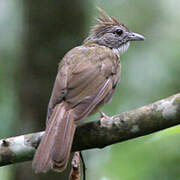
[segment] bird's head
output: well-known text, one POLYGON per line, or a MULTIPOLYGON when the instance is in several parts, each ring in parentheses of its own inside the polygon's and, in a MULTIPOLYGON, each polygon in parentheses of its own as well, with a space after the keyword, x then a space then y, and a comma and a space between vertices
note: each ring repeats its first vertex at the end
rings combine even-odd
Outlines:
POLYGON ((124 53, 128 48, 130 44, 130 41, 141 41, 145 39, 143 36, 137 33, 132 32, 123 24, 113 17, 108 16, 101 8, 98 8, 98 9, 101 13, 101 14, 97 19, 97 21, 100 23, 96 25, 95 25, 90 32, 90 35, 85 39, 85 43, 88 42, 93 42, 99 45, 102 45, 118 51, 120 55, 124 53))

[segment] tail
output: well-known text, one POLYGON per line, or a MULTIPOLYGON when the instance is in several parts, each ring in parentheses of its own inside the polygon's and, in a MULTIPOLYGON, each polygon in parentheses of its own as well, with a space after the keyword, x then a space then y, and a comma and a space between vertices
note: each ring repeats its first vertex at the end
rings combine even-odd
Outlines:
POLYGON ((56 106, 49 120, 49 122, 46 128, 45 133, 42 139, 34 157, 33 163, 33 167, 34 167, 36 173, 42 172, 46 172, 51 169, 53 169, 60 172, 64 170, 66 168, 69 158, 71 150, 72 144, 73 139, 76 127, 75 123, 74 122, 74 115, 72 110, 66 111, 64 103, 61 103, 56 106))

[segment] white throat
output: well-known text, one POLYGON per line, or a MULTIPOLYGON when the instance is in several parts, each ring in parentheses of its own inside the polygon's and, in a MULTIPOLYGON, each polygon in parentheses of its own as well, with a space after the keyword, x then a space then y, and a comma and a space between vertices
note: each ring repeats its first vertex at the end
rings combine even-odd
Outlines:
POLYGON ((122 45, 118 48, 114 49, 116 48, 113 48, 113 52, 117 54, 118 57, 120 57, 120 55, 121 55, 127 51, 130 45, 130 44, 129 40, 128 42, 122 45))

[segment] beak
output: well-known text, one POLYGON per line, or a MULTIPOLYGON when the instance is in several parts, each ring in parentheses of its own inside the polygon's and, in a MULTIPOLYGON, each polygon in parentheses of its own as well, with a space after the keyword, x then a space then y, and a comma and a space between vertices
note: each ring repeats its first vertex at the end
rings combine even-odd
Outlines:
POLYGON ((131 32, 130 34, 129 32, 129 37, 130 41, 141 41, 145 40, 145 37, 137 33, 135 33, 131 32))

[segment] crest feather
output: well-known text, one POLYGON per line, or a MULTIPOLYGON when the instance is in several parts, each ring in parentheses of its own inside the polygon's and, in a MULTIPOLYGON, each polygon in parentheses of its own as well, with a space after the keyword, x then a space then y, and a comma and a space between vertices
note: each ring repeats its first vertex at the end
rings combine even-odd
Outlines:
POLYGON ((95 7, 99 10, 100 14, 96 19, 99 23, 96 25, 92 27, 90 34, 98 36, 99 34, 100 36, 102 32, 103 33, 105 29, 108 29, 110 27, 118 25, 116 26, 122 26, 126 27, 124 25, 119 22, 116 18, 112 17, 111 17, 101 8, 99 7, 95 7))
POLYGON ((112 17, 109 16, 102 8, 98 7, 96 7, 100 13, 100 14, 96 19, 98 22, 98 24, 93 26, 88 37, 86 38, 84 42, 87 42, 93 39, 95 39, 99 37, 106 32, 107 32, 108 29, 114 26, 122 26, 127 29, 128 32, 128 28, 123 24, 119 22, 116 18, 112 17))
POLYGON ((100 24, 101 25, 122 25, 116 18, 112 17, 109 16, 102 8, 98 7, 96 7, 99 11, 101 14, 100 14, 98 18, 97 16, 97 20, 100 24))

